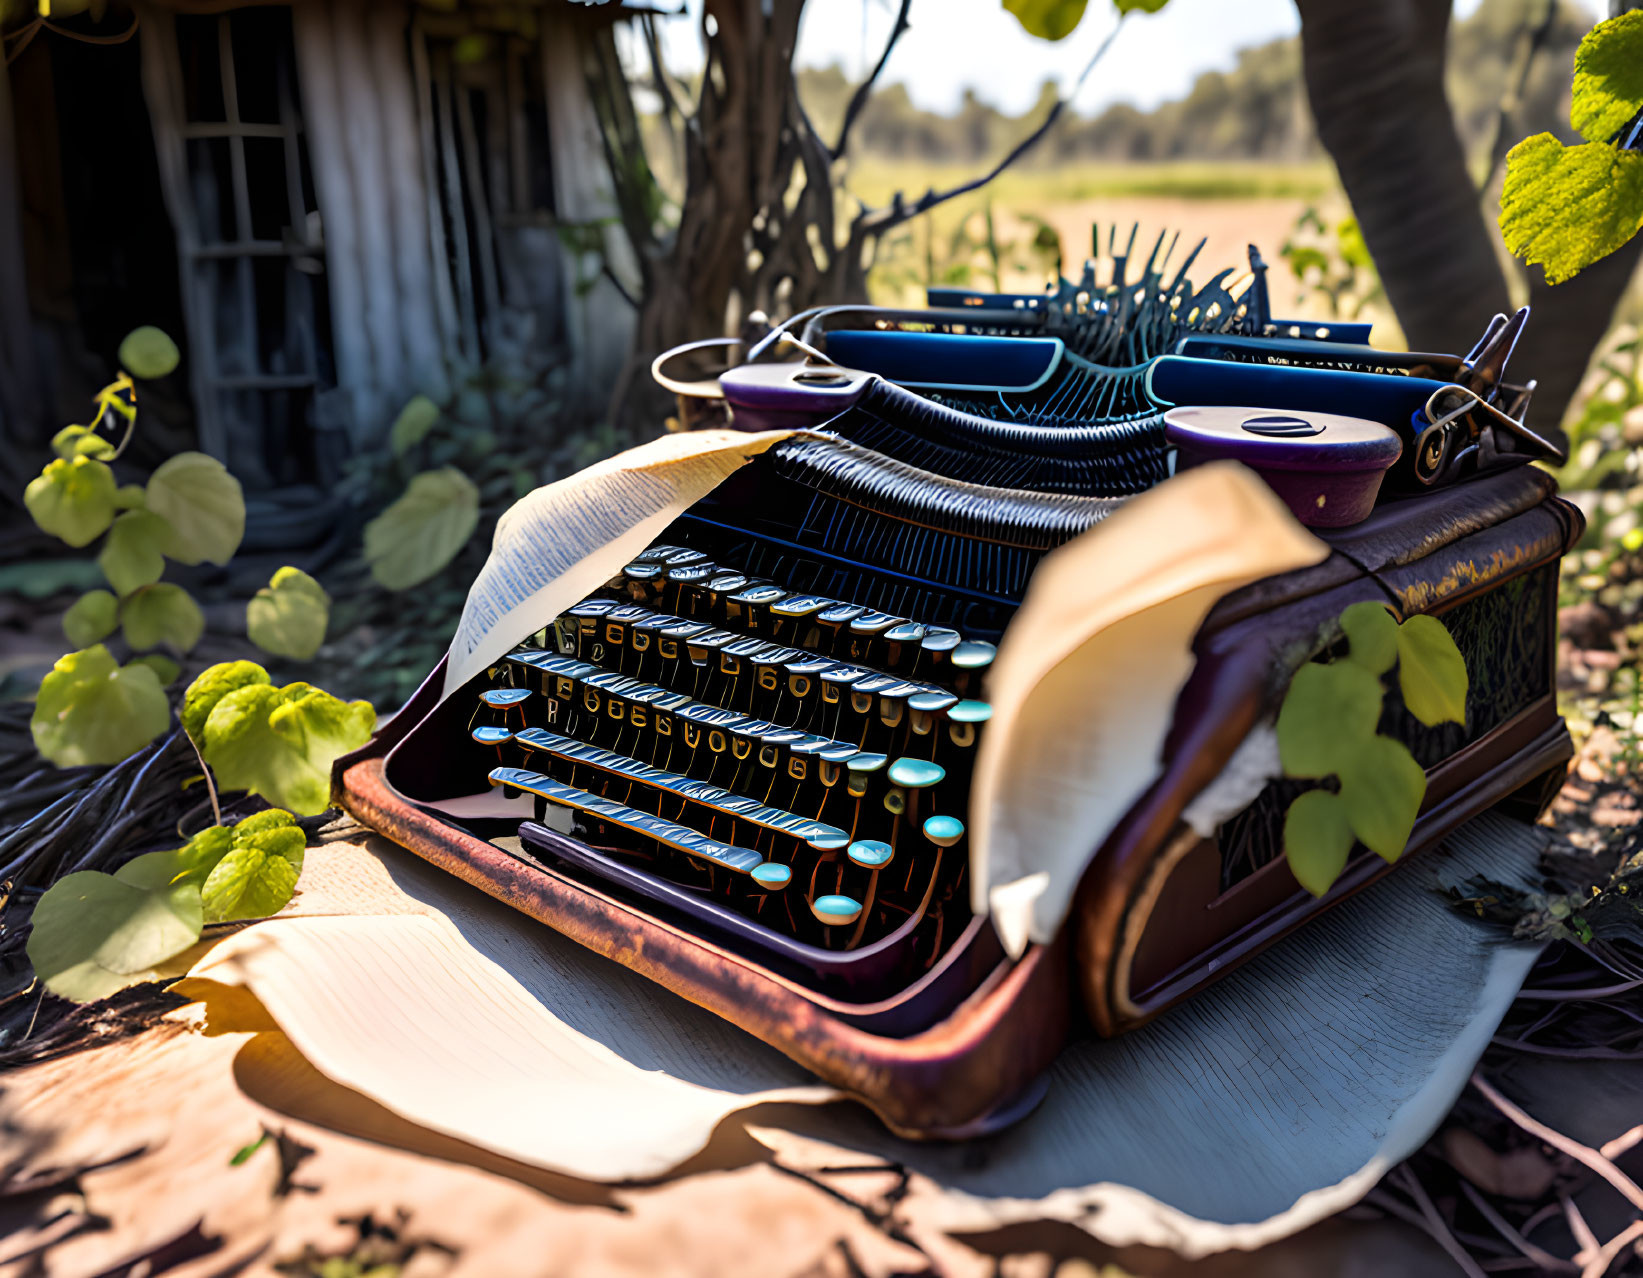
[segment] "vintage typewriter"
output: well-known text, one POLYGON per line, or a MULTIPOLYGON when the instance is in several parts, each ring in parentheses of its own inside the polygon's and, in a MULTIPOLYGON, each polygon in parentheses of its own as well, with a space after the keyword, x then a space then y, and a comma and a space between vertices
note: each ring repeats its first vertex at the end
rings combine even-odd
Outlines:
POLYGON ((957 1137, 1001 1126, 1037 1102, 1043 1074, 1080 1013, 1098 1033, 1116 1034, 1170 1007, 1392 867, 1360 849, 1333 890, 1317 901, 1298 887, 1281 855, 1281 818, 1299 783, 1277 780, 1208 838, 1195 833, 1182 814, 1275 706, 1294 650, 1317 650, 1345 606, 1368 598, 1444 618, 1472 674, 1465 726, 1422 727, 1391 692, 1380 729, 1401 738, 1429 772, 1410 856, 1493 804, 1538 814, 1572 753, 1552 695, 1557 563, 1582 526, 1544 471, 1523 464, 1540 444, 1518 422, 1528 391, 1503 380, 1517 321, 1498 320, 1468 358, 1370 356, 1358 333, 1276 333, 1246 292, 1213 316, 1139 307, 1118 321, 982 299, 915 312, 838 311, 777 333, 754 362, 687 385, 700 408, 742 426, 799 428, 696 503, 589 594, 441 703, 439 670, 375 741, 337 766, 337 797, 363 821, 553 927, 745 1028, 865 1102, 900 1132, 957 1137), (1280 422, 1365 404, 1400 459, 1361 522, 1318 530, 1333 552, 1317 566, 1258 582, 1223 598, 1201 628, 1159 777, 1092 857, 1061 938, 1013 960, 970 902, 966 837, 970 767, 988 724, 987 670, 1038 561, 1171 472, 1173 415, 1161 400, 1165 384, 1198 405, 1246 394, 1246 410, 1280 422), (1051 412, 996 388, 1034 381, 1036 365, 1096 339, 1147 355, 1104 402, 1116 417, 1051 412), (917 359, 944 381, 912 377, 917 359))

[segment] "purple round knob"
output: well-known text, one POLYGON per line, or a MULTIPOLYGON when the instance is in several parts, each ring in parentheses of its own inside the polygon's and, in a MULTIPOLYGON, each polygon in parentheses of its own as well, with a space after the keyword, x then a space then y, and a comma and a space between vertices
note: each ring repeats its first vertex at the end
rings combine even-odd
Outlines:
POLYGON ((1323 413, 1217 406, 1180 406, 1164 413, 1168 440, 1179 449, 1180 469, 1221 458, 1243 462, 1262 476, 1303 524, 1316 527, 1340 527, 1360 522, 1372 511, 1384 474, 1401 456, 1402 442, 1394 430, 1378 422, 1323 413))

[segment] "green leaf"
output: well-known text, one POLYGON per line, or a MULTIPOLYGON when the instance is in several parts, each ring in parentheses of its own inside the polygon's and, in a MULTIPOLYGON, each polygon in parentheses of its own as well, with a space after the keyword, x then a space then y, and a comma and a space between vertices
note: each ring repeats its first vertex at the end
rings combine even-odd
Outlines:
POLYGON ((364 527, 364 554, 377 581, 389 590, 403 590, 428 579, 445 567, 466 544, 478 523, 479 492, 468 476, 451 466, 421 473, 412 478, 404 494, 364 527))
POLYGON ((105 461, 113 460, 115 453, 114 445, 84 425, 71 425, 63 428, 53 438, 51 444, 53 450, 59 458, 70 460, 79 455, 105 461))
POLYGON ((1322 778, 1335 773, 1354 745, 1373 736, 1380 716, 1383 693, 1379 680, 1361 666, 1348 661, 1324 665, 1310 662, 1297 671, 1280 710, 1276 726, 1281 761, 1286 775, 1297 778, 1322 778))
POLYGON ((248 1161, 267 1140, 270 1134, 265 1128, 257 1138, 238 1149, 231 1158, 229 1163, 230 1167, 238 1167, 248 1161))
POLYGON ((1285 818, 1283 838, 1286 858, 1295 877, 1306 890, 1316 897, 1322 897, 1338 878, 1345 866, 1353 843, 1353 834, 1340 796, 1325 790, 1313 790, 1300 795, 1291 803, 1285 818))
POLYGON ((1571 125, 1589 142, 1610 142, 1643 105, 1643 11, 1632 10, 1596 25, 1582 40, 1577 50, 1571 98, 1571 125))
POLYGON ((180 653, 187 653, 197 644, 204 631, 204 617, 198 605, 182 587, 169 583, 159 583, 143 587, 122 602, 121 615, 123 637, 133 650, 140 650, 166 645, 180 653))
POLYGON ((83 594, 65 613, 62 620, 62 628, 69 642, 77 649, 87 648, 112 634, 116 627, 118 602, 112 593, 99 589, 83 594))
POLYGON ((25 504, 39 528, 76 548, 83 547, 102 534, 114 518, 116 486, 112 470, 103 462, 87 457, 76 457, 70 460, 54 459, 25 489, 25 504))
POLYGON ((219 663, 207 668, 192 682, 186 692, 180 718, 184 730, 196 744, 202 742, 205 723, 212 710, 223 697, 240 688, 257 684, 270 684, 270 676, 262 667, 250 661, 241 660, 227 663, 219 663))
POLYGON ((302 829, 289 825, 244 834, 236 827, 233 849, 213 868, 201 889, 206 921, 212 922, 265 917, 275 913, 291 900, 301 870, 306 839, 302 829))
POLYGON ((182 848, 148 853, 136 858, 115 872, 115 877, 121 881, 152 889, 186 883, 201 885, 215 867, 234 847, 234 834, 232 828, 218 825, 209 827, 197 834, 182 848))
POLYGON ((161 548, 172 534, 168 523, 150 510, 142 509, 124 511, 114 521, 97 562, 115 592, 122 597, 159 580, 164 570, 164 561, 161 548))
MULTIPOLYGON (((1079 25, 1087 7, 1087 0, 1003 0, 1004 8, 1015 16, 1029 34, 1046 40, 1057 41, 1066 37, 1079 25)), ((1114 0, 1122 13, 1125 0, 1114 0)))
POLYGON ((393 424, 390 434, 390 443, 395 457, 402 457, 425 437, 439 419, 441 409, 429 396, 418 394, 406 403, 393 424))
POLYGON ((143 486, 135 484, 121 485, 116 491, 115 498, 115 505, 117 509, 124 510, 143 509, 146 505, 146 494, 143 486))
POLYGON ((1397 622, 1385 605, 1374 601, 1364 601, 1350 606, 1341 613, 1340 622, 1349 643, 1347 659, 1378 676, 1390 669, 1397 659, 1397 622))
POLYGON ((376 721, 371 705, 362 701, 348 703, 303 682, 277 689, 265 684, 250 684, 228 693, 214 705, 204 723, 201 752, 224 789, 245 789, 301 815, 322 813, 330 802, 330 768, 335 759, 367 742, 376 721))
POLYGON ((247 629, 250 640, 265 652, 298 660, 311 659, 325 638, 331 599, 315 579, 299 569, 286 565, 277 570, 266 587, 260 589, 247 606, 247 629))
POLYGON ((161 654, 147 653, 132 658, 131 664, 145 666, 153 670, 163 686, 169 687, 179 676, 182 670, 178 663, 161 654))
POLYGON ((47 890, 35 907, 27 952, 36 973, 51 992, 81 1003, 101 999, 129 985, 156 978, 155 967, 190 947, 198 938, 204 920, 199 888, 191 885, 152 891, 101 873, 87 871, 67 875, 47 890))
POLYGON ((41 682, 31 721, 32 737, 39 752, 59 767, 117 763, 156 738, 170 723, 170 704, 153 670, 137 665, 118 667, 105 646, 98 644, 83 651, 63 655, 41 682))
POLYGON ((180 354, 174 341, 162 330, 153 326, 142 326, 130 332, 123 340, 119 348, 118 356, 121 366, 136 378, 152 380, 166 376, 176 369, 180 361, 180 354))
POLYGON ((1465 661, 1442 622, 1428 615, 1415 615, 1398 627, 1399 683, 1406 706, 1419 721, 1428 726, 1450 721, 1464 725, 1469 681, 1465 661))
POLYGON ((1156 13, 1162 10, 1169 0, 1113 0, 1114 5, 1118 12, 1122 14, 1134 11, 1149 13, 1156 13))
POLYGON ((1509 151, 1499 222, 1508 249, 1526 263, 1543 265, 1548 283, 1558 284, 1627 243, 1643 222, 1643 154, 1622 151, 1604 141, 1565 147, 1552 134, 1544 133, 1526 139, 1509 151))
POLYGON ((227 564, 244 537, 245 507, 241 485, 218 460, 198 452, 183 452, 167 460, 151 475, 146 489, 147 507, 167 521, 173 533, 162 548, 166 556, 182 564, 193 565, 208 561, 218 565, 227 564))
POLYGON ((1349 762, 1340 771, 1340 798, 1352 830, 1360 841, 1388 861, 1396 861, 1406 847, 1427 786, 1424 771, 1403 744, 1387 736, 1376 736, 1360 745, 1349 762))

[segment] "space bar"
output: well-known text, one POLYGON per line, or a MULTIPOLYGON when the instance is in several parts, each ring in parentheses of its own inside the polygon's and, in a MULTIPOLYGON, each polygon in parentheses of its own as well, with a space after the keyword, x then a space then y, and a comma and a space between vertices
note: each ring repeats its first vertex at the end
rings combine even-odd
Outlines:
POLYGON ((490 784, 512 787, 643 835, 678 851, 713 862, 737 873, 747 874, 764 862, 762 855, 756 851, 724 843, 685 826, 584 791, 527 769, 498 766, 489 773, 490 784))

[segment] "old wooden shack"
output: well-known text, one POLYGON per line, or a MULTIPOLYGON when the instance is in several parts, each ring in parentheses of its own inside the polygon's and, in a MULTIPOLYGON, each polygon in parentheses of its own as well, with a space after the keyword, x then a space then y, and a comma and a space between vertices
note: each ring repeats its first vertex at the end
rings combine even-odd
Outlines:
POLYGON ((83 411, 85 393, 107 379, 120 337, 136 324, 157 323, 177 335, 186 360, 172 381, 153 390, 157 418, 231 465, 252 492, 309 488, 322 494, 344 459, 381 440, 406 398, 421 391, 438 397, 506 346, 537 361, 569 364, 571 388, 607 389, 625 354, 632 311, 600 273, 621 246, 613 231, 608 169, 582 66, 592 25, 617 19, 622 7, 551 0, 139 0, 38 22, 32 1, 8 22, 0 90, 0 411, 9 461, 42 452, 52 430, 83 411))

